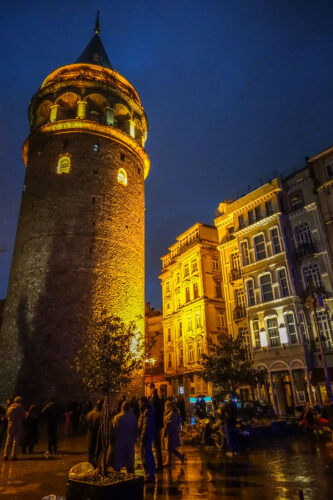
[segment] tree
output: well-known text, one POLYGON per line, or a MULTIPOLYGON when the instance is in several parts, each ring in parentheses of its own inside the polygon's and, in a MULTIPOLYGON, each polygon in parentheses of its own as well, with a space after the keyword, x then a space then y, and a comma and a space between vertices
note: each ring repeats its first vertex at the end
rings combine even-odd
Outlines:
POLYGON ((142 367, 142 337, 133 321, 127 325, 118 317, 103 312, 99 318, 91 322, 87 330, 85 342, 79 351, 75 360, 75 366, 84 384, 92 391, 96 393, 102 393, 104 398, 99 430, 99 435, 101 442, 101 452, 96 459, 99 465, 99 471, 102 476, 106 476, 107 456, 110 444, 111 400, 111 395, 129 383, 136 371, 142 367))
POLYGON ((243 383, 252 385, 256 378, 256 371, 252 366, 252 361, 248 360, 246 356, 246 351, 243 346, 241 337, 234 339, 228 334, 220 345, 211 345, 209 354, 203 354, 203 371, 198 374, 201 376, 206 383, 210 383, 215 387, 220 388, 222 393, 234 392, 237 387, 243 383))

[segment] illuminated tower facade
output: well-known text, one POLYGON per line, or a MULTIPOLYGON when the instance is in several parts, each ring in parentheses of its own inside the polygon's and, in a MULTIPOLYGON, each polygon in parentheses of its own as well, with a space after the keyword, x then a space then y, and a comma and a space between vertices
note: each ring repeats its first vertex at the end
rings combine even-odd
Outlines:
MULTIPOLYGON (((39 401, 56 393, 64 400, 78 396, 80 388, 73 365, 73 359, 81 342, 88 322, 104 310, 114 313, 127 323, 133 319, 140 330, 144 332, 144 218, 145 212, 144 181, 148 174, 150 162, 144 148, 148 127, 147 119, 139 97, 134 87, 112 67, 99 36, 99 24, 97 19, 94 36, 76 63, 61 67, 50 74, 33 97, 29 106, 30 134, 23 146, 23 158, 27 168, 5 310, 0 340, 0 397, 20 393, 29 401, 39 401)), ((139 384, 143 392, 143 378, 139 384)))

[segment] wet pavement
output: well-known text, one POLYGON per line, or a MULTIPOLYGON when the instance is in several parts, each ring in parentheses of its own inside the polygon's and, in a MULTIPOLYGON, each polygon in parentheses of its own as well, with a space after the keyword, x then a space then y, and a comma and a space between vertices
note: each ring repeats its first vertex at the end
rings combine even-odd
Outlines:
MULTIPOLYGON (((169 500, 180 499, 185 500, 207 499, 281 500, 298 500, 298 489, 303 491, 305 500, 333 500, 333 448, 327 442, 304 436, 299 436, 294 439, 276 439, 256 446, 256 448, 233 457, 228 457, 222 452, 210 447, 203 448, 188 446, 182 448, 186 455, 185 465, 181 466, 176 459, 173 467, 158 474, 156 484, 145 486, 145 500, 169 500)), ((65 498, 66 481, 70 467, 75 464, 86 460, 84 439, 71 439, 60 441, 60 452, 55 458, 47 459, 42 454, 42 445, 36 448, 36 452, 31 456, 20 456, 17 462, 0 462, 0 499, 39 500, 52 493, 65 498)), ((142 468, 138 468, 137 474, 142 476, 142 468)))

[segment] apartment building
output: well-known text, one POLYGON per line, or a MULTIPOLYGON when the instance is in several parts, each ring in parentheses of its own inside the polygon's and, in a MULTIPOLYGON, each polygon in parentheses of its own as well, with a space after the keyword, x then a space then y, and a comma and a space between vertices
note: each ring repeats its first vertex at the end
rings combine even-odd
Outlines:
POLYGON ((222 290, 222 277, 218 247, 218 237, 216 228, 205 224, 197 223, 179 236, 176 241, 169 249, 169 253, 162 257, 162 271, 160 276, 162 288, 164 348, 164 362, 165 376, 172 388, 172 395, 184 394, 187 404, 190 397, 212 394, 211 387, 207 386, 197 374, 202 369, 201 360, 202 353, 207 353, 209 343, 218 343, 227 332, 225 313, 225 307, 222 290))

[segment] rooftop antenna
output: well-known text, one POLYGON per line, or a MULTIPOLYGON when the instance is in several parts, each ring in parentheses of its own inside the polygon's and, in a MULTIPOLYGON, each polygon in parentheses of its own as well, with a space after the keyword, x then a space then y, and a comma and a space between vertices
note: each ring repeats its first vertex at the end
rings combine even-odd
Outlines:
POLYGON ((100 27, 99 14, 99 10, 97 10, 96 20, 95 22, 94 33, 98 35, 99 33, 100 35, 100 27))

